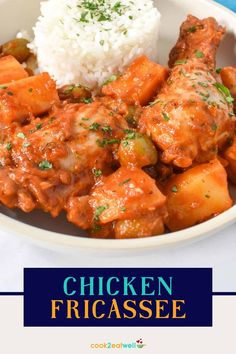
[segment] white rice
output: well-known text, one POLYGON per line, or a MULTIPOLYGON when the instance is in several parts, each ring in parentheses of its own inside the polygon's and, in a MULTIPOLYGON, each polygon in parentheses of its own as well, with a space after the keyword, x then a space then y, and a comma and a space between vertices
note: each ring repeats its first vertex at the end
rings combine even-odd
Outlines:
POLYGON ((161 14, 154 6, 152 0, 118 0, 49 0, 41 3, 41 14, 34 28, 35 37, 30 47, 38 57, 39 71, 48 71, 57 82, 58 86, 73 83, 93 87, 103 84, 111 75, 122 73, 124 68, 139 55, 144 54, 154 61, 157 57, 157 46, 161 14))

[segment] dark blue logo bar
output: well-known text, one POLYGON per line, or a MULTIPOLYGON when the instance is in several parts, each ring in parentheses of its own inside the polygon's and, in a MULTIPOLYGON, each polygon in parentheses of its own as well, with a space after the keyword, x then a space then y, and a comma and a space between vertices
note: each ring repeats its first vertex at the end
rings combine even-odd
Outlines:
POLYGON ((189 269, 181 268, 174 269, 168 268, 117 268, 109 269, 105 268, 53 269, 25 269, 24 274, 24 325, 31 327, 49 326, 54 327, 64 326, 101 327, 124 327, 128 326, 135 327, 174 326, 178 327, 201 326, 212 326, 212 269, 194 268, 189 269))

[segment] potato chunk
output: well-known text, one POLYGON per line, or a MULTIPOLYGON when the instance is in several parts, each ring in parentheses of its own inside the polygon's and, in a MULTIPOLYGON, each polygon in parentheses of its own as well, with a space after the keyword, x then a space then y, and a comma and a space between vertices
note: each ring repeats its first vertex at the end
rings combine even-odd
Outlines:
POLYGON ((147 237, 161 235, 164 233, 164 217, 166 216, 166 212, 165 208, 161 209, 156 210, 158 211, 148 213, 144 216, 131 220, 121 220, 115 223, 115 237, 118 239, 126 239, 147 237))
POLYGON ((166 187, 167 201, 167 207, 169 215, 167 219, 167 226, 172 231, 180 230, 194 225, 204 221, 228 209, 232 206, 232 201, 229 194, 228 188, 226 171, 218 160, 213 160, 212 162, 194 167, 183 173, 175 176, 171 178, 166 187))
POLYGON ((117 79, 105 85, 102 90, 103 94, 114 98, 121 99, 125 101, 130 104, 138 104, 145 105, 149 103, 153 98, 164 82, 168 75, 168 70, 158 64, 151 61, 145 56, 140 56, 142 57, 137 58, 125 72, 124 74, 117 79))
POLYGON ((136 219, 141 215, 154 211, 159 208, 161 208, 165 205, 166 197, 160 192, 155 183, 155 181, 140 169, 136 168, 130 169, 122 167, 108 177, 104 177, 100 183, 94 188, 90 202, 94 212, 94 220, 103 224, 117 220, 136 219))
POLYGON ((12 56, 8 56, 0 58, 0 85, 14 81, 24 79, 28 77, 28 73, 24 70, 23 66, 12 56))
POLYGON ((6 84, 4 86, 0 91, 0 119, 1 123, 9 124, 13 121, 21 121, 25 119, 30 115, 36 116, 42 114, 46 112, 51 108, 53 104, 59 101, 55 83, 46 72, 42 74, 6 84))

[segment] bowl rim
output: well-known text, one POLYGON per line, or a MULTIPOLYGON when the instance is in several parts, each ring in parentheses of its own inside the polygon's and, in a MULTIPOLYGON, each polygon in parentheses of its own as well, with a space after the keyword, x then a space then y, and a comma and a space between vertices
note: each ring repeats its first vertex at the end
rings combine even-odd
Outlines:
MULTIPOLYGON (((229 209, 221 214, 209 220, 195 226, 183 230, 162 235, 142 238, 128 239, 108 239, 88 238, 80 236, 73 236, 62 233, 62 234, 56 232, 50 231, 33 226, 0 213, 0 232, 13 233, 18 236, 29 239, 33 242, 39 242, 43 245, 66 246, 68 247, 89 249, 112 250, 116 251, 123 250, 142 249, 153 248, 175 244, 195 239, 198 240, 207 234, 211 235, 212 233, 217 232, 236 221, 236 204, 229 209)), ((222 5, 212 0, 197 0, 203 4, 207 3, 233 16, 236 22, 236 13, 222 5)), ((4 2, 1 0, 0 3, 4 2)))
POLYGON ((200 239, 207 234, 211 235, 215 232, 223 229, 233 223, 236 219, 236 205, 221 214, 209 220, 195 226, 183 230, 162 235, 142 238, 128 239, 105 239, 85 237, 62 234, 35 227, 14 219, 1 213, 0 214, 0 219, 1 231, 5 231, 7 233, 14 231, 14 234, 22 237, 30 239, 34 242, 38 242, 41 244, 52 244, 60 246, 75 247, 86 249, 115 250, 125 250, 154 248, 189 241, 195 239, 200 239))

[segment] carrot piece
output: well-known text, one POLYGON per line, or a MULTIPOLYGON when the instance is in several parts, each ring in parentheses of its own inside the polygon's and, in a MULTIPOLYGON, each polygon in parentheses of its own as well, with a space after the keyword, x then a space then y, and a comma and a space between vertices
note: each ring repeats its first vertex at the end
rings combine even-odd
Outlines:
POLYGON ((0 58, 0 85, 4 84, 7 82, 15 81, 23 79, 28 77, 28 73, 24 70, 23 66, 12 56, 8 56, 0 58))
POLYGON ((151 61, 145 56, 140 56, 142 57, 137 58, 125 72, 124 74, 114 81, 103 86, 102 93, 105 95, 118 99, 120 98, 130 104, 137 104, 146 105, 151 101, 166 79, 168 75, 168 69, 163 67, 158 64, 151 61))
POLYGON ((53 104, 59 101, 58 93, 57 92, 55 83, 46 72, 42 74, 6 84, 0 88, 0 105, 1 109, 0 116, 0 120, 8 124, 14 121, 22 121, 30 115, 36 116, 42 114, 46 112, 51 108, 53 104))

